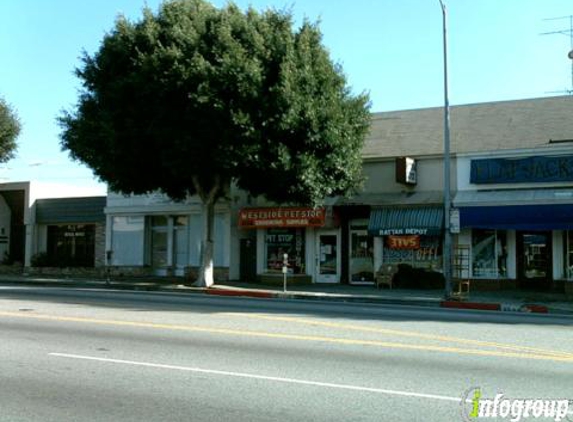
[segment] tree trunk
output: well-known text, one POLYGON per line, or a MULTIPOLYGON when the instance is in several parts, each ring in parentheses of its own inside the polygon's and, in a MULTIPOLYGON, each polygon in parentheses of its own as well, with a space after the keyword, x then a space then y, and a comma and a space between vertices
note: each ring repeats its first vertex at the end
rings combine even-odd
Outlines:
POLYGON ((214 266, 213 262, 214 248, 214 231, 215 205, 223 190, 220 176, 216 176, 210 190, 207 194, 200 183, 198 178, 194 178, 195 187, 203 203, 203 236, 200 261, 201 265, 197 279, 193 285, 197 287, 211 287, 214 283, 214 266))
POLYGON ((203 238, 201 248, 201 265, 197 280, 194 284, 194 286, 201 287, 211 287, 214 283, 214 267, 213 263, 214 243, 214 228, 215 206, 215 200, 203 202, 203 238))

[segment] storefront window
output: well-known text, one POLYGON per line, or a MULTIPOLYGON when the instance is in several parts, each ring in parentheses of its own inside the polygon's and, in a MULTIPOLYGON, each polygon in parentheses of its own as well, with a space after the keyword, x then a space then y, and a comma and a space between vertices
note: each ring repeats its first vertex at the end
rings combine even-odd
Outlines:
POLYGON ((189 216, 168 216, 163 215, 149 217, 149 222, 151 229, 150 237, 151 243, 151 263, 154 268, 168 267, 173 266, 179 268, 183 268, 189 264, 189 216))
POLYGON ((48 258, 51 264, 50 265, 61 267, 93 267, 95 264, 95 225, 82 225, 74 224, 76 225, 48 226, 48 233, 47 237, 48 249, 48 258))
POLYGON ((303 274, 305 271, 305 261, 304 240, 305 230, 301 228, 278 228, 274 229, 268 229, 266 233, 266 266, 268 272, 278 273, 282 272, 283 260, 283 254, 288 253, 288 261, 289 271, 295 274, 303 274))
POLYGON ((384 263, 391 263, 396 264, 401 263, 410 265, 416 268, 436 269, 441 268, 442 264, 441 247, 440 236, 385 236, 384 240, 383 251, 384 263))
POLYGON ((143 259, 144 255, 143 251, 144 241, 144 217, 138 216, 115 216, 112 221, 112 246, 111 261, 112 265, 122 266, 135 265, 143 265, 143 259))
POLYGON ((493 230, 474 229, 472 232, 472 265, 473 277, 480 278, 495 278, 507 276, 507 249, 506 232, 493 230))

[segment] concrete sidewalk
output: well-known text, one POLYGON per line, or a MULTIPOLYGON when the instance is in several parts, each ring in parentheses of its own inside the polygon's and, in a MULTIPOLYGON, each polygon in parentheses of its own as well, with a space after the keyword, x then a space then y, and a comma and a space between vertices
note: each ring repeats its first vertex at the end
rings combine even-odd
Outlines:
POLYGON ((332 301, 344 302, 439 307, 512 312, 545 313, 564 315, 573 317, 573 300, 566 298, 565 294, 515 291, 487 292, 471 292, 468 298, 463 301, 444 300, 444 290, 378 289, 370 285, 358 285, 320 284, 288 286, 286 293, 281 286, 231 282, 225 282, 209 288, 194 287, 181 284, 181 280, 155 278, 143 279, 101 280, 70 278, 58 278, 30 276, 0 275, 0 283, 37 286, 75 287, 144 291, 154 291, 201 294, 276 299, 332 301))

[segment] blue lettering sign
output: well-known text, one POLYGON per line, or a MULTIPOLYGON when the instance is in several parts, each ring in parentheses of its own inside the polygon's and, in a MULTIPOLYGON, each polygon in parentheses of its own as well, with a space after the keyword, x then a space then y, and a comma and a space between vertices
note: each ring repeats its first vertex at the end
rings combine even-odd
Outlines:
POLYGON ((555 157, 535 156, 525 158, 509 159, 487 159, 471 160, 471 164, 470 183, 478 184, 511 183, 528 183, 561 182, 573 181, 573 155, 555 157))

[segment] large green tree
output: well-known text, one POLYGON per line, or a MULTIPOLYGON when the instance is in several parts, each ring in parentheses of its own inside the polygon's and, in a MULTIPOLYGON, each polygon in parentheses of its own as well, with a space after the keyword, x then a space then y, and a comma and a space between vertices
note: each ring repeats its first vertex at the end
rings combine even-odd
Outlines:
POLYGON ((114 191, 139 194, 160 190, 176 201, 197 194, 204 204, 205 228, 200 275, 197 285, 210 286, 213 282, 212 267, 214 205, 219 199, 224 198, 232 184, 256 196, 261 195, 279 203, 318 204, 324 197, 346 193, 361 182, 361 149, 369 124, 369 100, 366 94, 352 95, 340 66, 330 59, 317 24, 306 21, 295 30, 291 12, 274 10, 258 12, 251 8, 244 12, 232 3, 219 10, 204 0, 177 0, 164 2, 156 13, 146 8, 140 21, 132 22, 120 16, 94 55, 84 54, 81 67, 75 70, 83 85, 76 108, 60 116, 62 146, 73 158, 85 163, 114 191))
POLYGON ((19 120, 16 114, 10 106, 0 97, 0 162, 6 162, 14 157, 17 146, 16 140, 19 134, 21 129, 19 120))

